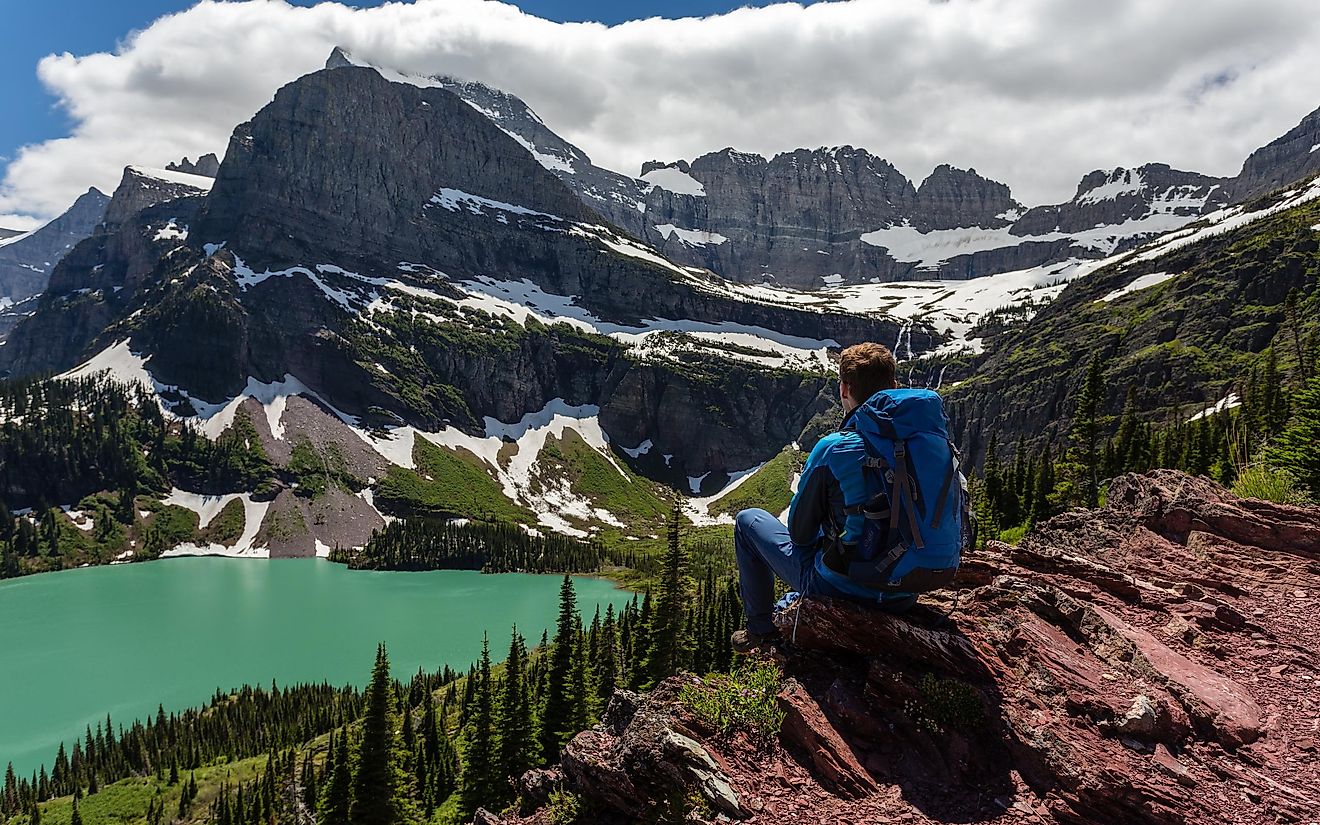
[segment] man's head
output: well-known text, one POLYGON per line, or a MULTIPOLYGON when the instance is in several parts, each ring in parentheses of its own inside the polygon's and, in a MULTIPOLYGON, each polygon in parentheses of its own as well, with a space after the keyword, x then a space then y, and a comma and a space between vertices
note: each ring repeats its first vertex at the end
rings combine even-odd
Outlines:
POLYGON ((845 413, 850 412, 878 391, 896 388, 896 362, 889 349, 878 343, 866 342, 851 346, 843 350, 840 360, 840 397, 845 413))

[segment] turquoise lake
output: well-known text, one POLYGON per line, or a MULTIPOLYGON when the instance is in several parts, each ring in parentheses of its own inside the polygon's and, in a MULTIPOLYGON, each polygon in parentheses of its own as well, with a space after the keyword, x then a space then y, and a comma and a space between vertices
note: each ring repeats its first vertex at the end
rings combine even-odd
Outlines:
MULTIPOLYGON (((0 582, 0 770, 11 760, 18 775, 29 775, 43 762, 49 768, 61 740, 69 743, 110 714, 117 727, 154 714, 159 703, 169 712, 205 703, 215 692, 247 684, 314 682, 363 685, 368 680, 377 642, 386 642, 395 678, 448 665, 464 669, 480 656, 483 631, 489 631, 493 660, 504 659, 514 623, 533 646, 556 619, 561 576, 517 574, 484 575, 468 571, 402 572, 355 571, 321 560, 181 558, 49 573, 0 582)), ((622 605, 631 596, 603 579, 575 578, 579 607, 588 623, 597 606, 622 605)))

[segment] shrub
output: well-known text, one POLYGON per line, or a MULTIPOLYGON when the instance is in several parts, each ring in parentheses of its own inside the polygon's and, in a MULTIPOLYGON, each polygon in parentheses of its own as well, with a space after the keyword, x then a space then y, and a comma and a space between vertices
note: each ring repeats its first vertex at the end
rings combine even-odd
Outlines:
POLYGON ((768 663, 746 661, 728 674, 715 674, 704 679, 701 685, 684 686, 679 699, 704 724, 722 733, 742 728, 770 737, 777 735, 784 720, 784 713, 779 707, 776 699, 782 675, 776 666, 768 663))
POLYGON ((1286 470, 1276 469, 1261 463, 1257 463, 1248 466, 1241 471, 1231 489, 1234 495, 1243 498, 1253 498, 1283 504, 1301 505, 1311 503, 1311 499, 1293 474, 1286 470))
POLYGON ((556 825, 573 825, 578 822, 582 815, 582 807, 579 797, 571 792, 557 789, 551 792, 547 809, 549 820, 556 825))

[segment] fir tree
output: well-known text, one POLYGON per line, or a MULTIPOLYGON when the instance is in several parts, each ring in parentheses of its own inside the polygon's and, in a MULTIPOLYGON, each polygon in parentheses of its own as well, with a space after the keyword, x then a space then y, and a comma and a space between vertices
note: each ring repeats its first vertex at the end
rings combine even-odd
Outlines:
POLYGON ((669 518, 666 552, 649 634, 647 665, 651 682, 656 683, 679 672, 684 666, 691 643, 685 624, 685 610, 690 600, 690 590, 686 572, 686 560, 681 541, 680 524, 681 512, 675 503, 669 518))
POLYGON ((587 659, 586 642, 580 618, 575 616, 575 642, 573 648, 569 684, 569 721, 567 727, 568 735, 565 740, 578 732, 585 730, 591 725, 592 709, 595 698, 591 683, 591 673, 587 659))
POLYGON ((601 625, 600 638, 597 646, 596 659, 594 663, 598 698, 603 702, 607 701, 613 694, 617 685, 618 675, 618 646, 616 622, 613 604, 608 604, 605 618, 601 625))
POLYGON ((83 825, 82 815, 81 817, 79 802, 76 796, 72 803, 71 821, 71 825, 83 825))
POLYGON ((505 778, 517 778, 537 764, 538 743, 532 704, 525 671, 526 650, 525 642, 514 625, 508 656, 506 660, 503 688, 500 695, 498 716, 499 744, 498 775, 505 778))
POLYGON ((321 797, 316 808, 318 825, 349 825, 349 817, 351 806, 352 780, 349 764, 347 730, 340 734, 337 747, 333 730, 331 733, 325 766, 326 776, 322 784, 321 797))
POLYGON ((571 579, 566 573, 561 586, 559 611, 546 682, 541 734, 543 756, 552 761, 557 760, 561 747, 577 730, 573 728, 572 718, 573 712, 570 684, 573 664, 573 653, 577 640, 578 619, 575 593, 571 579))
POLYGON ((402 772, 393 693, 386 650, 382 643, 378 649, 371 680, 366 692, 357 762, 353 780, 353 791, 350 809, 350 821, 356 825, 395 825, 409 821, 406 799, 406 779, 402 772))
POLYGON ((1282 431, 1267 452, 1267 459, 1272 465, 1289 472, 1316 498, 1320 498, 1320 376, 1307 381, 1296 395, 1294 401, 1295 412, 1291 421, 1282 431))
POLYGON ((472 702, 473 706, 465 732, 461 794, 464 811, 470 815, 482 804, 494 800, 498 794, 496 773, 497 769, 497 756, 494 745, 492 689, 488 638, 483 635, 483 648, 478 667, 473 677, 477 681, 472 702))
POLYGON ((1073 494, 1085 507, 1092 508, 1098 507, 1101 466, 1101 455, 1099 449, 1100 410, 1104 392, 1103 375, 1100 357, 1097 353, 1090 359, 1082 387, 1078 395, 1069 439, 1072 447, 1069 453, 1070 466, 1075 468, 1074 475, 1080 476, 1073 494))

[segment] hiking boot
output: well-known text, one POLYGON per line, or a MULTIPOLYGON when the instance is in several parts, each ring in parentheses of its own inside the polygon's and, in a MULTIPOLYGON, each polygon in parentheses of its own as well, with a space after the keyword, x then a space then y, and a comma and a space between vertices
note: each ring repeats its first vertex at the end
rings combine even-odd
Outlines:
POLYGON ((743 629, 731 634, 731 644, 733 651, 740 654, 747 655, 762 647, 771 646, 780 640, 780 634, 776 629, 765 633, 759 634, 743 629))

